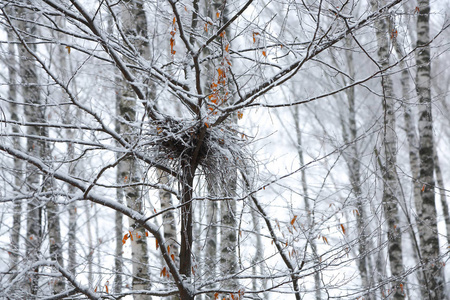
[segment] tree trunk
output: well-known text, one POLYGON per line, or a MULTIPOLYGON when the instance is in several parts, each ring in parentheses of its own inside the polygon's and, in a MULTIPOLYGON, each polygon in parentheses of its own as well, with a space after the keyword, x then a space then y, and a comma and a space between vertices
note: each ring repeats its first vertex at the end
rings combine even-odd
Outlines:
MULTIPOLYGON (((149 49, 148 42, 147 21, 142 1, 130 1, 123 2, 122 13, 123 28, 126 36, 140 54, 147 58, 149 49)), ((132 253, 132 286, 133 290, 144 290, 150 287, 150 280, 148 268, 149 259, 147 241, 145 238, 145 229, 137 225, 134 220, 129 218, 129 225, 131 233, 134 237, 130 237, 132 253)), ((119 162, 118 166, 117 181, 119 185, 125 185, 122 191, 122 195, 126 200, 127 206, 141 213, 143 212, 143 201, 139 185, 132 184, 142 181, 142 175, 139 168, 137 160, 129 154, 126 158, 119 162)), ((123 121, 118 120, 119 124, 119 132, 128 142, 132 143, 136 136, 136 130, 129 125, 137 121, 137 108, 135 96, 128 87, 123 87, 123 91, 118 100, 118 115, 123 121)), ((134 295, 135 300, 151 299, 149 295, 134 295)))
MULTIPOLYGON (((400 67, 402 70, 401 74, 402 96, 404 112, 404 123, 408 144, 409 159, 412 177, 413 200, 417 212, 420 210, 419 203, 421 203, 420 186, 418 182, 420 169, 418 150, 418 139, 410 106, 408 102, 410 90, 409 77, 410 79, 410 73, 404 61, 400 61, 400 67)), ((412 226, 412 222, 410 221, 410 233, 412 241, 412 245, 415 250, 413 255, 418 264, 420 263, 420 247, 417 242, 416 234, 412 226)), ((397 53, 400 59, 406 55, 401 47, 400 42, 397 37, 393 42, 397 53)), ((423 277, 421 272, 416 272, 416 275, 419 282, 423 282, 423 277)), ((426 290, 422 287, 420 291, 421 298, 425 298, 426 290)), ((411 218, 408 214, 407 218, 409 221, 411 218)))
MULTIPOLYGON (((383 150, 385 155, 383 175, 383 198, 382 200, 385 216, 387 220, 388 250, 392 278, 393 299, 404 299, 405 296, 402 287, 403 261, 401 227, 399 223, 399 199, 398 194, 399 188, 396 168, 397 160, 396 156, 397 152, 396 125, 395 106, 392 79, 383 73, 382 78, 384 121, 384 136, 383 140, 384 146, 383 150)), ((378 68, 385 69, 389 67, 389 60, 390 54, 388 34, 390 33, 388 22, 386 18, 375 21, 378 46, 378 57, 379 59, 378 68)), ((378 4, 371 0, 372 7, 376 9, 378 4)))
MULTIPOLYGON (((307 236, 311 246, 311 250, 315 261, 314 265, 315 265, 314 277, 315 287, 315 294, 316 300, 321 300, 321 284, 319 263, 319 256, 317 250, 316 241, 315 237, 311 234, 307 236)), ((304 202, 307 219, 308 224, 307 225, 310 229, 310 233, 314 232, 314 218, 313 220, 314 213, 311 209, 309 201, 306 173, 305 168, 301 168, 301 182, 304 202)), ((294 120, 295 124, 296 142, 297 153, 299 157, 300 166, 304 166, 304 161, 302 139, 302 134, 300 128, 299 106, 298 106, 293 109, 294 120)))
POLYGON ((419 12, 417 23, 417 39, 416 62, 417 66, 416 81, 416 89, 419 100, 419 148, 420 170, 420 181, 422 185, 421 194, 422 203, 419 230, 423 263, 425 267, 427 289, 429 294, 429 299, 446 299, 444 286, 445 282, 442 264, 439 260, 439 243, 438 238, 437 215, 435 203, 434 159, 433 122, 432 116, 431 101, 431 81, 430 72, 431 66, 429 41, 430 43, 429 24, 430 5, 429 0, 420 0, 418 4, 419 12))
MULTIPOLYGON (((42 104, 41 96, 38 87, 38 79, 37 68, 34 58, 28 51, 24 45, 19 47, 20 51, 21 65, 20 73, 21 81, 25 83, 22 92, 25 104, 25 117, 28 122, 40 123, 45 122, 44 113, 45 108, 42 104)), ((28 200, 26 216, 27 221, 26 238, 26 256, 30 265, 38 260, 42 238, 41 218, 42 206, 37 196, 34 196, 28 200)), ((30 194, 40 191, 41 180, 41 176, 38 168, 31 164, 27 164, 26 169, 26 186, 30 194)), ((31 35, 31 37, 23 37, 30 51, 36 52, 36 45, 33 38, 37 30, 35 24, 20 22, 18 27, 21 31, 31 35)), ((39 141, 32 138, 27 138, 27 150, 29 154, 38 158, 45 146, 43 141, 39 141)), ((38 291, 38 277, 34 274, 30 274, 29 280, 25 282, 26 288, 26 292, 32 295, 36 295, 38 291)), ((28 136, 41 136, 42 132, 40 126, 29 126, 27 132, 28 136)), ((32 272, 38 274, 39 268, 35 267, 32 272)), ((25 11, 19 12, 26 15, 25 11)))
MULTIPOLYGON (((176 265, 180 264, 179 263, 179 245, 177 241, 176 221, 175 218, 174 210, 169 210, 162 215, 163 222, 164 237, 166 244, 169 248, 169 254, 174 256, 176 265)), ((163 189, 159 189, 159 196, 161 208, 161 211, 172 208, 173 204, 171 193, 163 189)), ((170 186, 169 175, 161 170, 157 170, 158 182, 163 185, 170 186)), ((172 296, 167 298, 174 300, 179 299, 179 296, 172 296)))
MULTIPOLYGON (((18 270, 18 264, 20 253, 20 234, 21 226, 22 204, 22 200, 14 200, 13 205, 13 223, 10 237, 11 241, 10 256, 11 261, 10 264, 11 275, 10 280, 12 281, 16 277, 18 270)), ((11 120, 15 121, 19 121, 19 113, 17 103, 18 102, 17 95, 17 88, 18 78, 17 70, 18 66, 16 62, 16 48, 12 42, 8 46, 8 75, 9 73, 8 97, 10 101, 10 106, 11 120)), ((19 192, 22 184, 22 162, 18 159, 14 157, 14 180, 15 192, 19 192)), ((19 137, 12 137, 13 147, 16 149, 21 149, 19 137)), ((8 41, 14 41, 14 36, 11 30, 7 30, 8 41)), ((20 132, 17 126, 13 126, 12 131, 16 134, 20 132)))
POLYGON ((445 188, 444 181, 440 165, 439 155, 438 157, 437 149, 434 148, 434 158, 435 172, 437 184, 439 191, 440 199, 442 207, 442 214, 443 214, 446 226, 447 236, 447 243, 450 247, 450 221, 449 208, 447 202, 445 188))

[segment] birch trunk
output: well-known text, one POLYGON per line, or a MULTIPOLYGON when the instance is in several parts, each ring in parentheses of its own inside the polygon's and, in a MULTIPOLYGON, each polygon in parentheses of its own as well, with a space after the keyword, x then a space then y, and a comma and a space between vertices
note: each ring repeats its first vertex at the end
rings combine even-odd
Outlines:
MULTIPOLYGON (((24 82, 22 92, 25 104, 25 118, 29 122, 41 123, 45 121, 44 112, 40 92, 37 85, 38 81, 37 67, 34 58, 28 51, 24 45, 19 47, 21 63, 20 73, 21 81, 24 82)), ((40 246, 42 242, 42 219, 42 205, 37 197, 34 196, 28 200, 26 216, 27 223, 26 234, 26 256, 30 265, 39 259, 40 246)), ((33 165, 27 163, 25 176, 27 189, 31 194, 41 190, 41 176, 39 170, 33 165)), ((27 43, 27 47, 32 51, 36 51, 36 46, 32 37, 36 34, 36 26, 32 23, 26 24, 22 22, 19 25, 19 29, 26 34, 30 34, 31 37, 26 36, 22 36, 27 43)), ((35 266, 25 283, 25 292, 35 296, 38 291, 38 276, 39 268, 35 266)), ((42 152, 45 145, 42 141, 38 141, 32 138, 27 138, 27 150, 30 155, 38 158, 42 152)), ((39 136, 42 134, 40 126, 29 126, 26 133, 30 136, 39 136)), ((28 14, 24 11, 21 11, 22 14, 28 14)))
POLYGON ((85 206, 84 207, 86 215, 86 227, 87 231, 88 249, 87 256, 86 254, 88 269, 88 286, 92 288, 94 283, 93 272, 93 259, 94 255, 93 238, 91 219, 91 215, 90 210, 94 204, 88 204, 88 202, 85 202, 85 206))
MULTIPOLYGON (((10 278, 11 282, 15 278, 18 271, 18 264, 20 253, 20 234, 21 226, 22 204, 22 200, 15 200, 13 203, 13 224, 11 230, 10 241, 11 239, 10 258, 10 268, 12 275, 10 278)), ((8 72, 9 76, 8 95, 10 102, 10 106, 11 120, 15 121, 19 121, 19 113, 17 103, 18 102, 17 95, 17 89, 18 77, 17 70, 18 66, 16 62, 16 48, 12 42, 8 46, 8 72)), ((22 182, 22 162, 18 159, 14 157, 14 171, 15 169, 14 180, 15 192, 18 192, 22 182)), ((18 137, 12 137, 13 147, 16 149, 20 149, 20 141, 18 137)), ((11 30, 7 30, 8 41, 12 41, 15 39, 11 30)), ((13 125, 12 130, 15 134, 19 133, 19 129, 13 125)))
MULTIPOLYGON (((405 296, 402 288, 403 261, 401 227, 399 223, 399 198, 397 194, 399 190, 396 167, 397 161, 397 153, 396 124, 395 107, 393 87, 391 78, 383 73, 382 78, 384 121, 384 153, 385 157, 383 175, 383 198, 382 200, 385 216, 387 220, 388 250, 392 279, 393 299, 404 299, 405 296)), ((388 24, 388 20, 384 18, 376 21, 376 33, 378 45, 378 55, 379 61, 378 65, 381 69, 385 69, 389 67, 390 48, 388 35, 390 31, 388 24)), ((377 4, 373 1, 371 1, 372 8, 377 8, 377 4)))
MULTIPOLYGON (((321 284, 319 264, 320 265, 318 251, 317 253, 316 239, 310 234, 308 238, 311 248, 312 253, 315 261, 314 263, 315 267, 314 275, 315 289, 315 294, 316 300, 321 300, 321 284)), ((314 213, 311 209, 309 201, 306 174, 305 168, 301 168, 301 182, 303 194, 305 209, 307 217, 308 227, 312 233, 314 230, 314 213)), ((299 108, 297 105, 293 110, 295 124, 296 142, 297 153, 299 157, 300 166, 304 166, 304 161, 302 139, 302 134, 300 128, 299 108)))
POLYGON ((434 149, 434 157, 435 173, 436 177, 437 185, 439 189, 439 194, 442 207, 442 211, 444 218, 446 226, 447 236, 446 234, 447 239, 447 243, 450 247, 450 221, 449 208, 448 206, 446 197, 444 181, 440 165, 439 155, 438 157, 437 149, 434 149))
MULTIPOLYGON (((142 1, 125 1, 123 4, 122 15, 123 27, 125 34, 130 41, 139 52, 139 53, 148 59, 148 42, 147 21, 142 1)), ((129 218, 129 225, 133 238, 130 238, 131 242, 132 256, 132 286, 133 290, 144 290, 150 287, 150 280, 148 267, 149 261, 147 241, 145 238, 145 229, 136 224, 134 220, 129 218)), ((143 201, 139 185, 133 185, 142 181, 142 175, 137 160, 130 154, 117 165, 117 181, 119 185, 123 185, 122 193, 122 197, 126 199, 127 206, 135 210, 140 213, 143 213, 143 201)), ((135 139, 136 131, 133 126, 137 119, 137 108, 135 96, 131 91, 129 87, 124 87, 122 93, 119 97, 117 105, 118 116, 120 116, 119 125, 119 132, 129 143, 135 139)), ((135 294, 133 299, 138 300, 150 299, 151 297, 147 295, 139 295, 135 294)))
MULTIPOLYGON (((404 61, 400 61, 400 68, 402 69, 401 76, 402 95, 404 114, 404 123, 406 135, 407 136, 409 159, 412 177, 412 184, 414 204, 418 214, 420 209, 419 203, 421 203, 420 186, 418 182, 420 169, 419 163, 418 146, 418 140, 416 130, 414 123, 414 118, 412 114, 410 106, 407 102, 409 98, 410 88, 409 80, 410 76, 408 68, 404 61)), ((412 241, 412 245, 415 250, 413 255, 418 264, 420 263, 420 247, 418 244, 415 232, 411 225, 410 226, 410 233, 412 241)), ((395 49, 400 59, 406 56, 400 44, 398 38, 393 41, 395 49)), ((421 272, 416 272, 416 275, 419 282, 423 282, 423 277, 421 272)), ((420 290, 421 298, 424 298, 427 293, 423 287, 420 290)), ((409 214, 406 219, 410 220, 409 214)), ((408 222, 412 225, 412 221, 408 222)))
MULTIPOLYGON (((163 222, 164 237, 166 244, 170 249, 169 254, 174 256, 176 265, 180 264, 179 263, 179 245, 177 241, 176 221, 175 218, 174 210, 169 210, 162 215, 163 222)), ((172 207, 173 207, 173 203, 171 193, 163 189, 159 189, 159 196, 161 208, 161 211, 163 211, 172 207)), ((169 186, 170 182, 169 179, 169 175, 163 171, 157 170, 158 178, 159 183, 163 185, 169 186)), ((174 300, 179 299, 179 296, 172 296, 167 298, 174 300)))
POLYGON ((418 124, 419 136, 420 181, 422 185, 421 200, 422 198, 421 218, 419 224, 419 234, 421 238, 422 263, 425 264, 426 282, 429 299, 446 299, 444 286, 445 282, 442 265, 439 259, 439 243, 438 238, 437 215, 435 204, 435 196, 434 189, 435 185, 434 176, 434 157, 433 122, 431 104, 431 79, 430 74, 431 70, 430 51, 429 17, 430 11, 430 5, 429 0, 420 0, 418 3, 419 13, 417 21, 417 39, 416 62, 417 66, 416 81, 416 89, 419 100, 419 120, 418 124))

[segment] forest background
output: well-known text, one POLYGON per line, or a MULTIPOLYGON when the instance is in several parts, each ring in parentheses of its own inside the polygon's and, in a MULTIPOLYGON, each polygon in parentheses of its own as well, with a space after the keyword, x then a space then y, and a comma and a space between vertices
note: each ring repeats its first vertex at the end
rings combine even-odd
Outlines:
POLYGON ((191 0, 95 0, 0 0, 0 198, 0 298, 12 299, 332 299, 449 299, 450 223, 448 204, 450 121, 449 24, 450 1, 410 0, 191 0))

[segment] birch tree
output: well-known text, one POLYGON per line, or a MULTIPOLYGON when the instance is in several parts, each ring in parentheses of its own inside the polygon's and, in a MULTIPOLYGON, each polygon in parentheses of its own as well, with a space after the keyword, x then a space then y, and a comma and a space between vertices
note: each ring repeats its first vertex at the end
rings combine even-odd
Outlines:
POLYGON ((416 61, 417 65, 416 80, 416 89, 419 100, 419 117, 418 121, 419 139, 420 182, 422 183, 421 196, 421 202, 418 206, 419 224, 418 224, 421 246, 422 262, 425 266, 424 279, 429 299, 445 299, 445 282, 440 256, 435 202, 434 157, 433 126, 432 110, 430 66, 430 29, 429 25, 430 13, 430 4, 428 0, 420 0, 418 4, 419 13, 417 19, 417 40, 416 61))

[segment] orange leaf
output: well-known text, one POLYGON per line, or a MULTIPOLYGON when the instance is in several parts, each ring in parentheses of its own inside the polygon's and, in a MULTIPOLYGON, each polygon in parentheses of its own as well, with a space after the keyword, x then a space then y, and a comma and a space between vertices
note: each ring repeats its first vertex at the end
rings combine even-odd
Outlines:
POLYGON ((94 292, 97 292, 97 287, 95 287, 94 292))
POLYGON ((133 236, 130 230, 129 232, 129 236, 130 234, 131 241, 133 241, 133 236))
POLYGON ((176 21, 176 17, 174 17, 173 19, 173 23, 175 26, 176 21))
POLYGON ((69 46, 64 47, 67 49, 68 53, 69 55, 71 51, 71 47, 69 46))
POLYGON ((238 110, 237 117, 238 115, 238 119, 242 119, 243 117, 243 113, 239 111, 238 110))
POLYGON ((344 235, 346 234, 346 230, 343 224, 340 224, 342 231, 344 235))
POLYGON ((427 185, 424 184, 421 190, 421 192, 424 192, 425 190, 425 186, 427 185))
POLYGON ((171 254, 171 257, 174 262, 175 260, 175 255, 173 254, 171 254))
POLYGON ((216 13, 216 17, 219 18, 220 16, 220 12, 219 11, 216 13))
POLYGON ((265 58, 266 56, 266 52, 264 51, 262 51, 262 54, 265 58))
POLYGON ((323 241, 327 244, 329 244, 327 238, 324 236, 322 236, 323 241))
POLYGON ((170 245, 167 246, 167 250, 170 254, 170 245))
POLYGON ((150 236, 149 235, 147 231, 145 233, 146 237, 150 236))
POLYGON ((159 245, 158 240, 155 240, 156 244, 156 251, 159 247, 159 245))
POLYGON ((105 285, 106 291, 106 293, 109 293, 109 290, 107 285, 105 285))
POLYGON ((206 122, 204 123, 207 128, 209 128, 208 122, 207 124, 206 122))
POLYGON ((228 43, 225 47, 225 51, 228 52, 229 52, 229 48, 230 44, 228 43))
POLYGON ((291 221, 290 224, 293 225, 294 225, 295 222, 297 218, 297 215, 295 215, 291 221))
POLYGON ((192 274, 195 275, 195 271, 193 266, 192 268, 191 266, 192 274))
POLYGON ((166 277, 166 273, 167 271, 165 266, 161 271, 160 273, 160 277, 166 277))
POLYGON ((215 300, 217 300, 219 296, 220 295, 216 292, 214 295, 215 300))

